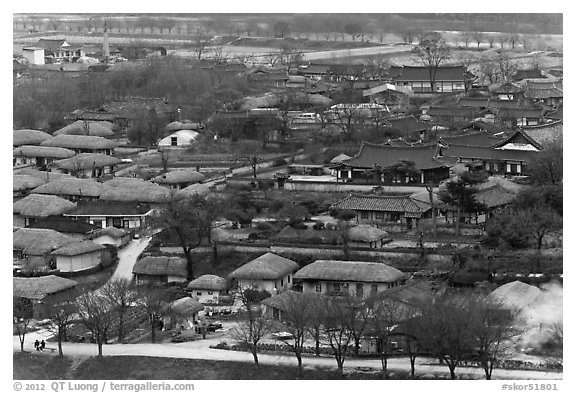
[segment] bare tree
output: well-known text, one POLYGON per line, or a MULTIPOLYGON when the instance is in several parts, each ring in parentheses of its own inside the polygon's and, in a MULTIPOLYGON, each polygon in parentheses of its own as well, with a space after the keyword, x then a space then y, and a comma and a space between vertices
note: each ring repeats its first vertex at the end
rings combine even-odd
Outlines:
POLYGON ((481 43, 484 42, 485 38, 485 34, 483 32, 479 31, 474 31, 476 32, 472 32, 472 36, 473 40, 477 43, 477 48, 479 48, 481 43))
POLYGON ((513 62, 510 56, 504 53, 500 53, 495 60, 497 65, 497 71, 501 78, 501 79, 508 80, 517 69, 517 64, 513 62))
POLYGON ((164 173, 168 172, 169 168, 170 149, 165 149, 158 148, 158 153, 159 153, 163 171, 164 173))
POLYGON ((24 347, 25 337, 28 331, 29 325, 33 317, 33 313, 32 304, 30 300, 25 298, 13 296, 13 328, 16 332, 19 338, 20 344, 21 352, 24 352, 24 347))
POLYGON ((98 347, 98 357, 102 358, 102 347, 107 341, 108 334, 113 322, 113 311, 109 302, 101 295, 96 292, 92 292, 86 291, 79 296, 76 300, 76 312, 85 326, 91 333, 98 347))
POLYGON ((162 288, 153 284, 146 284, 148 285, 143 285, 137 288, 138 296, 137 303, 143 307, 148 317, 151 335, 151 342, 156 343, 156 333, 159 328, 161 328, 163 316, 168 314, 170 311, 169 300, 166 291, 162 288))
POLYGON ((335 297, 326 302, 322 328, 323 334, 332 350, 332 353, 337 363, 337 367, 340 374, 343 374, 343 368, 350 345, 353 341, 353 337, 352 333, 349 329, 350 311, 345 302, 335 297))
POLYGON ((68 328, 74 319, 77 318, 74 303, 71 301, 64 300, 56 302, 49 302, 44 305, 48 316, 52 323, 47 329, 56 335, 58 348, 59 356, 63 356, 62 342, 68 340, 67 333, 68 328))
POLYGON ((124 278, 117 278, 109 281, 103 286, 102 286, 100 290, 102 294, 114 308, 115 312, 118 317, 118 342, 122 343, 124 339, 124 323, 126 314, 130 308, 134 304, 137 299, 137 293, 131 289, 131 281, 124 278))
POLYGON ((470 296, 466 301, 466 305, 470 318, 474 321, 471 325, 471 332, 474 346, 485 374, 487 380, 491 379, 493 369, 496 364, 503 359, 510 353, 511 345, 511 339, 522 332, 520 315, 518 311, 504 306, 501 302, 492 300, 482 296, 470 296))
POLYGON ((471 32, 466 31, 461 33, 459 38, 464 42, 466 48, 469 47, 470 42, 472 41, 473 37, 471 32))
POLYGON ((512 49, 515 49, 515 45, 520 41, 520 35, 516 33, 511 33, 513 34, 508 35, 508 40, 512 46, 512 49))
POLYGON ((498 37, 498 42, 500 43, 500 47, 503 48, 504 48, 505 44, 507 43, 509 39, 507 35, 503 34, 499 34, 498 37))
POLYGON ((372 332, 378 340, 379 351, 381 359, 383 379, 388 379, 388 373, 387 364, 389 356, 393 350, 392 345, 392 339, 395 327, 402 321, 403 307, 401 303, 391 298, 386 297, 382 299, 372 299, 367 303, 370 315, 370 325, 372 328, 372 332))
POLYGON ((432 354, 446 362, 450 372, 451 379, 456 379, 455 369, 460 365, 462 361, 468 358, 473 351, 474 345, 473 337, 471 331, 471 326, 473 322, 466 307, 461 304, 461 297, 448 294, 444 294, 427 303, 423 308, 419 323, 420 323, 422 328, 419 335, 419 339, 432 354))
POLYGON ((439 67, 448 60, 451 54, 450 48, 446 42, 442 39, 440 35, 436 33, 436 34, 429 35, 422 40, 420 42, 412 51, 418 58, 418 59, 424 66, 428 68, 431 87, 431 91, 435 93, 435 88, 436 74, 439 67))
POLYGON ((431 205, 432 220, 433 230, 433 235, 435 240, 437 237, 437 217, 436 219, 437 212, 435 207, 434 194, 433 192, 434 188, 434 183, 430 182, 425 186, 428 193, 430 205, 431 205))
POLYGON ((260 302, 270 294, 250 288, 241 288, 237 293, 242 304, 246 311, 244 313, 240 322, 238 322, 232 333, 233 339, 240 344, 247 346, 253 356, 256 366, 259 367, 258 352, 258 345, 264 336, 268 335, 272 330, 273 326, 271 322, 264 314, 260 302))
POLYGON ((284 296, 279 307, 281 311, 281 317, 284 329, 292 335, 292 348, 297 359, 300 375, 302 372, 302 353, 305 341, 309 333, 309 321, 313 319, 314 315, 317 311, 315 305, 317 300, 315 294, 304 294, 299 292, 287 291, 284 296))
POLYGON ((486 40, 491 48, 493 48, 494 42, 496 41, 496 37, 495 35, 490 33, 486 35, 486 40))

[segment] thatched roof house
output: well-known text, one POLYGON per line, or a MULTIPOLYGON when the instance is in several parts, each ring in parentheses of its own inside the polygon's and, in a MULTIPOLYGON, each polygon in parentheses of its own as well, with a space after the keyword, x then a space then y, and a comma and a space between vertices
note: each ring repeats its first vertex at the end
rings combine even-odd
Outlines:
POLYGON ((13 150, 13 157, 25 157, 34 158, 38 157, 60 159, 64 159, 73 157, 76 153, 73 151, 65 148, 55 147, 38 146, 28 145, 23 145, 18 147, 13 150))
POLYGON ((515 281, 503 285, 497 288, 488 295, 488 299, 499 302, 509 307, 517 309, 524 309, 539 301, 538 300, 541 295, 541 290, 537 287, 525 283, 520 281, 515 281))
POLYGON ((42 180, 46 183, 57 180, 68 179, 77 179, 71 175, 42 171, 32 168, 19 168, 12 171, 16 175, 27 175, 35 177, 42 180))
POLYGON ((118 178, 118 180, 113 179, 103 184, 110 186, 106 191, 101 194, 100 199, 108 201, 138 202, 147 203, 165 203, 169 201, 171 196, 170 191, 166 188, 156 184, 145 181, 135 180, 133 181, 128 178, 118 178))
POLYGON ((77 285, 76 281, 53 275, 46 275, 48 276, 26 278, 20 277, 13 277, 13 296, 36 300, 41 300, 50 295, 64 291, 68 289, 73 288, 77 285))
POLYGON ((80 241, 79 240, 49 229, 37 229, 23 228, 13 232, 13 249, 21 252, 25 255, 34 255, 43 256, 67 244, 80 241))
POLYGON ((186 297, 173 301, 169 306, 169 313, 178 315, 184 317, 190 317, 196 314, 204 309, 204 306, 195 299, 191 297, 186 297))
POLYGON ((56 161, 50 164, 49 167, 67 171, 70 172, 74 172, 84 170, 92 170, 96 168, 108 167, 112 167, 123 162, 120 158, 114 157, 108 155, 88 153, 82 153, 70 158, 56 161))
POLYGON ((99 230, 100 228, 89 223, 76 220, 67 217, 59 216, 52 216, 40 220, 28 226, 28 228, 41 229, 50 229, 65 234, 69 234, 72 236, 78 236, 85 237, 90 235, 95 231, 99 230))
POLYGON ((298 269, 298 264, 291 260, 272 253, 267 253, 240 267, 232 272, 229 277, 236 279, 276 280, 298 269))
POLYGON ((182 281, 186 281, 187 275, 186 260, 178 257, 158 256, 147 256, 137 261, 133 268, 132 273, 136 275, 137 282, 148 281, 159 281, 163 282, 182 281))
POLYGON ((381 283, 396 282, 404 278, 405 274, 401 271, 397 269, 382 263, 357 261, 323 260, 318 260, 300 269, 294 276, 295 279, 320 281, 337 281, 368 282, 381 283))
POLYGON ((13 214, 19 214, 26 217, 46 217, 60 215, 68 212, 76 208, 76 204, 60 197, 52 195, 31 194, 13 204, 13 214))
POLYGON ((340 154, 330 160, 330 163, 333 164, 337 163, 341 163, 346 160, 350 159, 351 157, 343 153, 340 154))
POLYGON ((24 129, 19 130, 13 130, 13 146, 30 145, 38 145, 43 142, 52 138, 50 134, 38 130, 24 129))
POLYGON ((53 133, 54 136, 63 135, 87 135, 92 136, 107 137, 114 136, 114 132, 111 127, 104 126, 98 122, 87 122, 80 120, 78 120, 73 123, 66 126, 58 130, 53 133))
POLYGON ((196 195, 201 196, 207 196, 210 192, 210 186, 207 184, 197 183, 186 187, 178 191, 175 195, 175 199, 183 199, 190 198, 196 195))
POLYGON ((201 182, 205 179, 204 175, 194 170, 188 169, 183 169, 181 170, 176 170, 165 173, 155 177, 151 181, 155 183, 169 185, 181 185, 185 184, 188 185, 201 182))
POLYGON ((110 188, 105 185, 90 179, 80 179, 72 177, 66 179, 51 181, 31 191, 36 194, 44 194, 57 195, 69 197, 96 198, 101 197, 99 196, 110 188))
POLYGON ((79 242, 71 243, 59 248, 51 253, 52 255, 73 256, 89 253, 106 249, 105 247, 99 244, 93 242, 89 240, 85 240, 79 242))
POLYGON ((56 147, 68 148, 69 149, 74 150, 80 153, 85 152, 91 152, 104 151, 111 152, 116 147, 117 143, 102 137, 97 136, 75 135, 59 135, 41 143, 41 146, 56 147))
POLYGON ((29 190, 39 187, 47 182, 43 179, 41 179, 30 175, 18 174, 13 174, 13 192, 29 190))
POLYGON ((188 284, 186 288, 188 291, 200 289, 211 290, 216 291, 225 290, 227 287, 227 281, 225 278, 215 275, 206 274, 199 277, 195 279, 188 284))
POLYGON ((369 243, 378 242, 384 240, 389 240, 390 238, 389 234, 385 231, 370 225, 359 225, 349 229, 348 234, 350 240, 356 242, 362 242, 369 243))

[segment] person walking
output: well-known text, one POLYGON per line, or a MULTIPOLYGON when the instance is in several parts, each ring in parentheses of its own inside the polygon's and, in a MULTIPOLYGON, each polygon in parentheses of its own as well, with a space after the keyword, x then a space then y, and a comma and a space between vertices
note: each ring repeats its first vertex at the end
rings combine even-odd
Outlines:
POLYGON ((39 351, 40 342, 37 340, 34 342, 34 346, 37 352, 38 351, 39 351))
POLYGON ((43 351, 45 347, 45 342, 43 339, 40 344, 40 350, 43 351))

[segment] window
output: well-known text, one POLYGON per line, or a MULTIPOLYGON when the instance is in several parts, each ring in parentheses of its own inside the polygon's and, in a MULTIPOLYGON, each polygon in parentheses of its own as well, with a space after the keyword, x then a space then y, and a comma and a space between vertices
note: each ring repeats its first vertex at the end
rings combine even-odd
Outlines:
POLYGON ((360 211, 360 218, 364 220, 370 219, 369 218, 369 212, 367 211, 360 211))
POLYGON ((280 282, 281 287, 285 286, 284 285, 284 281, 282 278, 280 282))
POLYGON ((359 297, 363 297, 364 295, 363 284, 361 283, 357 283, 356 286, 356 296, 359 297))
POLYGON ((211 290, 207 291, 208 295, 213 295, 213 291, 209 291, 211 290))
POLYGON ((202 296, 202 292, 197 292, 197 294, 196 292, 197 296, 202 296))
POLYGON ((321 283, 317 283, 315 287, 315 291, 318 293, 321 293, 322 291, 322 287, 321 283))
POLYGON ((376 212, 375 216, 377 221, 385 221, 386 219, 386 213, 384 212, 376 212))
POLYGON ((122 228, 122 218, 118 217, 114 217, 112 220, 112 226, 116 227, 117 228, 122 228))
POLYGON ((171 137, 171 146, 177 146, 177 137, 171 137))
POLYGON ((341 286, 342 285, 338 282, 334 282, 336 283, 332 283, 333 291, 334 292, 340 292, 341 286))
POLYGON ((378 285, 376 284, 371 284, 371 295, 375 295, 378 291, 378 285))
POLYGON ((288 275, 287 279, 287 283, 290 283, 290 275, 288 275))

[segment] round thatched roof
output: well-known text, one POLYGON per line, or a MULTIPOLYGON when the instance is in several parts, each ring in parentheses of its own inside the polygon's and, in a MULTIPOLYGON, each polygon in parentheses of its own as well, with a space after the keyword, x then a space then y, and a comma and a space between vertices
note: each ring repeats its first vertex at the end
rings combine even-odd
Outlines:
POLYGON ((159 257, 147 256, 137 261, 134 266, 132 271, 134 274, 153 275, 155 276, 160 275, 183 277, 187 277, 186 260, 182 258, 177 257, 157 256, 159 257))
POLYGON ((64 159, 74 157, 75 153, 74 151, 65 148, 55 147, 38 146, 32 145, 22 145, 13 149, 13 156, 32 157, 46 157, 58 159, 64 159))
POLYGON ((188 290, 200 289, 213 290, 217 291, 226 289, 227 285, 226 279, 215 275, 206 274, 199 277, 189 283, 186 288, 188 290))
POLYGON ((77 120, 77 121, 62 128, 54 132, 53 136, 62 135, 84 135, 106 137, 115 135, 111 128, 103 125, 98 122, 86 122, 82 120, 77 120))
POLYGON ((58 180, 69 179, 76 179, 76 178, 68 174, 40 171, 36 169, 27 167, 29 168, 24 168, 14 169, 13 173, 16 175, 28 175, 42 180, 45 182, 50 182, 58 180))
POLYGON ((25 175, 13 174, 13 191, 25 190, 29 189, 33 189, 42 185, 46 183, 45 179, 41 179, 30 175, 25 175))
POLYGON ((98 197, 107 190, 110 188, 107 186, 94 180, 88 179, 80 179, 72 177, 71 178, 51 181, 34 189, 32 192, 36 194, 65 195, 69 195, 91 197, 98 197))
POLYGON ((180 170, 176 170, 165 173, 155 177, 151 181, 156 183, 163 184, 193 183, 197 183, 202 181, 206 178, 204 175, 194 170, 188 169, 184 169, 180 170))
POLYGON ((403 272, 397 269, 382 263, 357 261, 323 260, 318 260, 306 266, 298 271, 294 276, 295 279, 322 281, 344 281, 367 282, 377 282, 381 283, 392 282, 399 280, 405 276, 403 272))
POLYGON ((31 194, 13 204, 13 213, 31 217, 46 217, 58 215, 66 213, 76 208, 77 204, 53 195, 47 195, 31 194))
POLYGON ((75 135, 58 135, 41 143, 41 146, 58 147, 73 149, 111 149, 116 147, 117 143, 102 137, 97 136, 75 135))
POLYGON ((170 304, 169 309, 170 313, 179 315, 183 317, 193 316, 195 314, 204 309, 204 306, 195 299, 191 297, 185 297, 180 299, 176 300, 170 304))
MULTIPOLYGON (((127 180, 125 184, 122 184, 120 180, 114 182, 112 187, 108 186, 112 180, 105 183, 108 187, 108 189, 100 195, 100 199, 108 201, 138 202, 151 203, 159 203, 168 202, 171 196, 170 191, 165 187, 145 181, 127 180)), ((128 178, 120 178, 123 179, 130 179, 128 178)))
POLYGON ((210 186, 206 184, 197 183, 186 187, 178 191, 175 196, 176 199, 183 199, 192 197, 196 195, 201 196, 205 196, 210 193, 210 186))
POLYGON ((287 274, 296 271, 299 267, 297 263, 291 260, 272 253, 267 253, 238 268, 230 274, 230 278, 239 279, 248 279, 275 280, 281 278, 287 274))
POLYGON ((68 170, 79 170, 103 167, 117 165, 123 162, 121 159, 113 156, 101 154, 87 153, 82 153, 73 157, 52 162, 49 166, 55 167, 68 170))
POLYGON ((168 124, 165 129, 170 132, 178 131, 183 130, 198 130, 201 126, 197 123, 185 121, 179 122, 181 121, 175 121, 168 124))
POLYGON ((80 255, 97 251, 101 251, 107 248, 100 244, 98 244, 90 240, 85 240, 79 242, 71 243, 59 248, 51 253, 53 255, 69 256, 73 256, 80 255))
POLYGON ((503 285, 497 288, 488 295, 489 299, 500 302, 509 307, 520 309, 526 308, 536 302, 541 294, 541 290, 537 287, 525 283, 520 281, 515 281, 503 285))
POLYGON ((44 298, 45 296, 63 291, 74 287, 78 284, 76 281, 53 275, 48 275, 48 276, 25 278, 21 277, 13 277, 13 292, 14 296, 39 300, 44 298))
POLYGON ((13 146, 30 145, 37 145, 53 137, 49 134, 38 130, 24 129, 19 130, 13 130, 13 146))
POLYGON ((371 242, 378 241, 382 239, 387 239, 390 237, 387 232, 375 227, 368 225, 359 225, 349 229, 348 234, 351 241, 367 242, 371 242))

